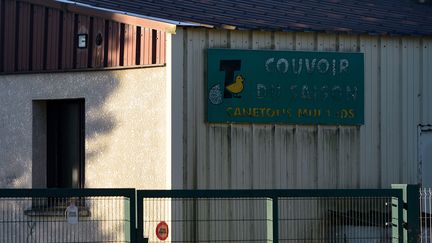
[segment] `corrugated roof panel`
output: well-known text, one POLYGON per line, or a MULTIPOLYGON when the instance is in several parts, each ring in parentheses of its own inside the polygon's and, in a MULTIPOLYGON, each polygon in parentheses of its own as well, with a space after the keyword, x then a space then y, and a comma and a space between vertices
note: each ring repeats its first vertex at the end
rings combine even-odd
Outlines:
POLYGON ((110 0, 76 0, 75 2, 103 8, 176 21, 197 23, 219 27, 228 26, 234 26, 240 29, 271 30, 292 31, 345 32, 402 35, 432 35, 432 4, 421 4, 413 0, 366 0, 362 1, 352 0, 311 0, 307 1, 293 0, 281 1, 239 0, 234 1, 226 0, 176 0, 148 0, 144 1, 110 0))

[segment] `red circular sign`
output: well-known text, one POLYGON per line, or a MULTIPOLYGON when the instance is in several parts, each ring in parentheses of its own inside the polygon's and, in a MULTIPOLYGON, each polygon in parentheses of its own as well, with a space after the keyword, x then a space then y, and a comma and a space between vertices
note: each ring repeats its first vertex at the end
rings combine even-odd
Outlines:
POLYGON ((169 230, 168 225, 165 221, 161 221, 157 226, 156 229, 156 235, 159 240, 166 240, 168 237, 169 230))

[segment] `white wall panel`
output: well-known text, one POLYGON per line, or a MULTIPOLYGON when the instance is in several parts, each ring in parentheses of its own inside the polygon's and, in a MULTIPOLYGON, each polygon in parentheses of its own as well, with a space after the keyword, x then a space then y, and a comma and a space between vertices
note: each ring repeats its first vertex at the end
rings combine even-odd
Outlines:
POLYGON ((179 29, 183 32, 184 51, 183 108, 185 124, 183 128, 184 165, 183 170, 185 188, 343 188, 367 188, 390 187, 390 183, 413 183, 417 182, 416 129, 418 124, 432 123, 432 84, 432 43, 430 39, 327 34, 307 33, 295 33, 193 29, 179 29), (365 56, 365 124, 361 126, 316 126, 253 124, 205 124, 206 97, 205 93, 206 73, 206 61, 205 52, 207 48, 259 49, 362 52, 365 56))
POLYGON ((420 120, 420 98, 419 94, 420 78, 420 40, 417 38, 402 38, 402 52, 401 83, 401 96, 400 96, 402 104, 400 108, 401 120, 401 133, 402 139, 400 144, 401 148, 401 162, 402 170, 401 179, 405 181, 416 181, 415 173, 417 169, 413 166, 408 166, 411 160, 417 161, 417 153, 416 149, 417 139, 417 126, 420 120))
POLYGON ((431 107, 432 101, 432 46, 432 37, 427 39, 423 39, 423 48, 421 52, 421 75, 422 73, 421 80, 421 105, 422 103, 421 122, 423 124, 432 124, 432 111, 431 107))
MULTIPOLYGON (((318 181, 317 188, 338 188, 338 179, 337 177, 339 169, 339 155, 335 152, 340 148, 339 141, 339 130, 337 126, 318 126, 318 143, 317 147, 318 151, 317 157, 318 169, 318 181)), ((339 37, 334 34, 330 35, 317 35, 317 51, 329 51, 333 52, 337 50, 336 44, 339 37)))
POLYGON ((400 133, 401 129, 401 120, 400 111, 401 103, 400 99, 401 91, 400 93, 401 55, 400 42, 399 38, 383 37, 385 38, 381 38, 381 45, 380 49, 381 57, 380 62, 381 70, 380 77, 381 91, 380 95, 381 115, 381 125, 380 130, 381 138, 381 142, 380 146, 381 150, 382 176, 381 186, 393 183, 398 183, 401 172, 401 165, 400 161, 401 155, 401 149, 400 145, 401 139, 400 133))
POLYGON ((361 187, 370 188, 376 188, 381 186, 381 173, 380 152, 379 148, 380 144, 380 135, 379 131, 380 125, 380 107, 379 105, 380 97, 379 68, 380 70, 379 60, 380 56, 379 51, 379 41, 378 37, 364 36, 360 36, 360 50, 364 55, 364 87, 365 95, 364 124, 360 129, 360 135, 361 139, 360 144, 360 165, 359 174, 361 187))
MULTIPOLYGON (((275 174, 274 178, 275 178, 274 188, 280 189, 285 188, 289 184, 292 188, 296 188, 297 174, 296 170, 297 166, 297 160, 295 157, 294 149, 295 147, 295 125, 276 125, 274 132, 274 143, 275 145, 274 150, 275 174)), ((293 50, 295 45, 294 34, 292 33, 288 33, 276 32, 274 35, 274 46, 276 50, 293 50)))

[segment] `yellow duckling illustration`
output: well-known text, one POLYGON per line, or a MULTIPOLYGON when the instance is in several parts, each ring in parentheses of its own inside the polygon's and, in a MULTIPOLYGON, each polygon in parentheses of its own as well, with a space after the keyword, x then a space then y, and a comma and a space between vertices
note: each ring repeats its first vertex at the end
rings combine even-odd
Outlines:
POLYGON ((244 83, 243 85, 244 79, 242 75, 237 75, 235 79, 235 82, 231 84, 226 87, 227 90, 235 95, 240 93, 242 92, 244 88, 244 83))

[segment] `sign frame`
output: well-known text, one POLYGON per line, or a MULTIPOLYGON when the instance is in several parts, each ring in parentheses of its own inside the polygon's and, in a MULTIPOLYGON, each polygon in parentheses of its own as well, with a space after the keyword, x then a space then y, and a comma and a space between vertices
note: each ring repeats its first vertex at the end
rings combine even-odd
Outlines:
POLYGON ((360 52, 328 52, 306 51, 233 49, 208 48, 207 53, 206 114, 206 123, 250 123, 273 124, 326 125, 364 125, 364 54, 360 52))

